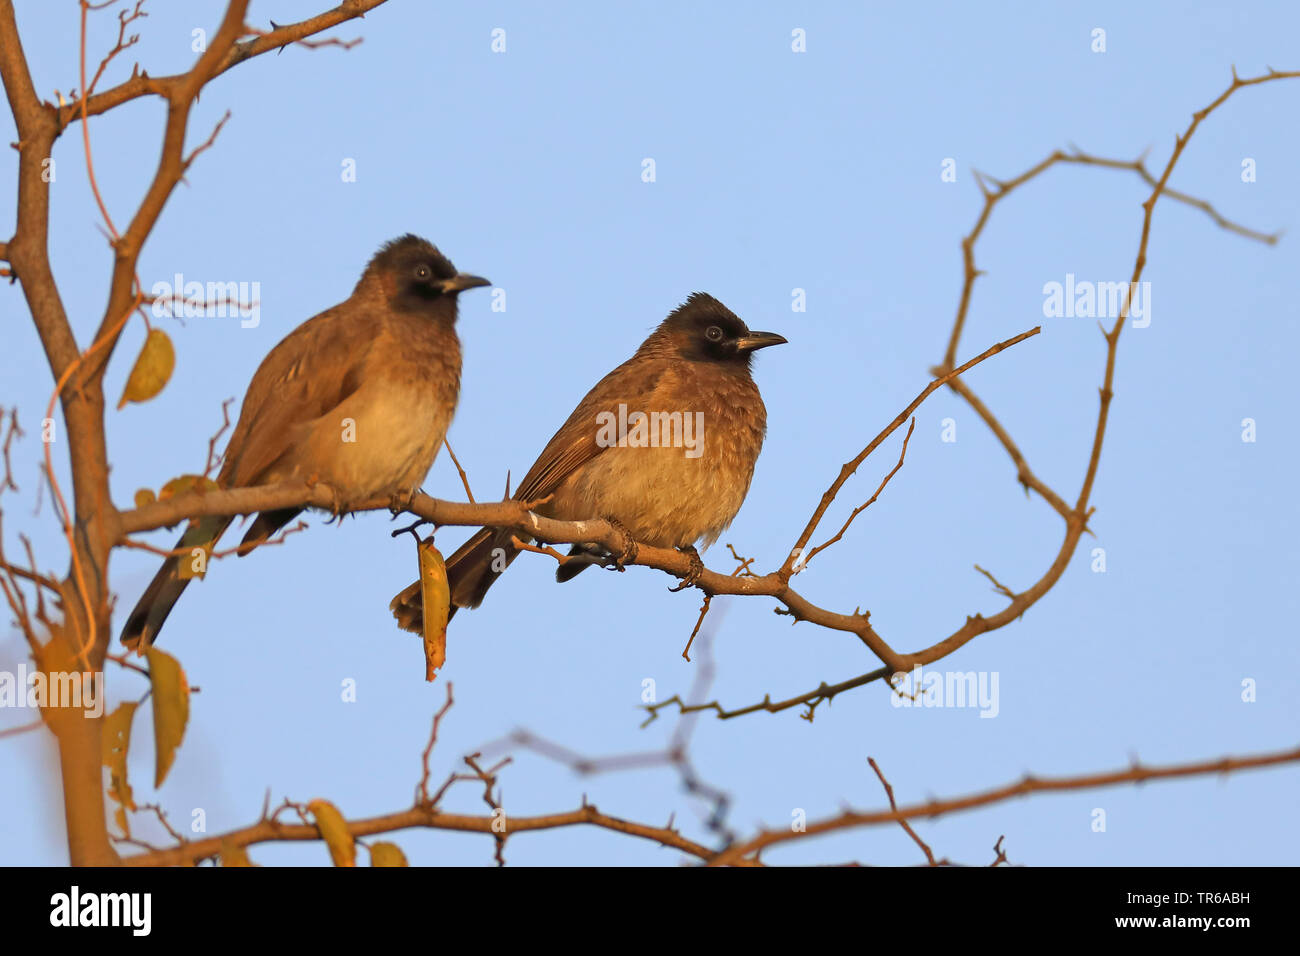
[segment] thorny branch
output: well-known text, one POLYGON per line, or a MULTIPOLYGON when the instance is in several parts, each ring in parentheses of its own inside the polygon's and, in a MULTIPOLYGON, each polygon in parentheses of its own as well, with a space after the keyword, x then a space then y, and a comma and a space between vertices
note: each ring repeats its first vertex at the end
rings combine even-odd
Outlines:
POLYGON ((1300 762, 1300 747, 1291 750, 1240 757, 1226 757, 1215 760, 1159 766, 1147 766, 1135 761, 1125 769, 1091 774, 1041 778, 1029 775, 1016 782, 974 794, 877 811, 847 810, 834 817, 808 823, 805 831, 765 830, 749 840, 734 845, 711 859, 709 865, 726 865, 756 857, 766 848, 773 845, 855 827, 879 825, 922 818, 933 819, 945 814, 986 806, 1035 793, 1091 790, 1115 785, 1220 774, 1300 762))
MULTIPOLYGON (((371 818, 347 821, 350 833, 356 839, 413 828, 482 833, 493 836, 497 864, 504 864, 504 848, 509 837, 519 833, 586 825, 645 839, 683 852, 702 862, 717 856, 716 851, 683 837, 671 824, 659 827, 633 822, 601 812, 585 799, 576 810, 537 816, 515 817, 505 812, 495 790, 497 773, 509 762, 508 758, 486 769, 480 765, 478 752, 462 758, 472 773, 453 772, 433 795, 429 795, 430 761, 441 723, 453 704, 452 687, 448 684, 446 701, 434 717, 429 740, 422 756, 422 773, 413 805, 408 809, 371 818), (492 812, 481 816, 443 812, 438 805, 455 783, 476 782, 484 787, 483 799, 492 812)), ((323 839, 318 827, 298 805, 287 800, 273 813, 269 812, 269 795, 259 820, 251 826, 200 840, 177 839, 175 846, 153 849, 121 860, 127 866, 191 865, 220 856, 231 847, 245 848, 256 844, 323 839), (283 824, 279 818, 285 810, 296 810, 302 824, 283 824)), ((742 859, 739 865, 755 865, 742 859)))
MULTIPOLYGON (((998 585, 1009 603, 1000 611, 987 617, 977 612, 946 638, 919 652, 898 656, 898 662, 926 664, 947 656, 974 638, 1015 621, 1055 585, 1067 567, 1092 513, 1091 494, 1099 463, 1113 392, 1114 370, 1120 333, 1128 317, 1129 305, 1127 298, 1113 326, 1105 332, 1106 354, 1098 415, 1082 485, 1074 505, 1039 479, 1030 468, 1023 453, 996 416, 961 377, 951 377, 944 383, 964 399, 993 433, 1016 466, 1017 479, 1027 491, 1034 490, 1064 519, 1063 541, 1040 578, 1019 593, 998 585)), ((999 181, 977 173, 984 203, 972 231, 962 239, 963 286, 943 362, 930 371, 938 377, 952 369, 968 315, 975 281, 983 272, 975 266, 974 248, 998 202, 1058 163, 1135 171, 1153 190, 1144 202, 1140 239, 1130 282, 1138 282, 1145 268, 1153 211, 1161 195, 1204 211, 1218 226, 1250 239, 1273 245, 1281 234, 1259 232, 1227 220, 1208 203, 1167 187, 1168 180, 1186 145, 1202 121, 1239 89, 1277 80, 1300 77, 1300 71, 1270 71, 1249 79, 1241 79, 1233 68, 1231 84, 1213 102, 1195 113, 1189 127, 1175 139, 1175 147, 1158 178, 1146 170, 1145 157, 1130 161, 1101 158, 1075 150, 1068 153, 1058 150, 1011 180, 999 181)), ((835 684, 825 684, 774 705, 767 696, 757 704, 727 710, 715 701, 707 704, 722 720, 760 711, 776 712, 802 703, 812 708, 839 693, 889 677, 901 669, 882 656, 886 666, 835 684)), ((798 549, 785 561, 788 568, 797 559, 798 549)), ((806 544, 810 534, 806 531, 799 546, 806 544)), ((833 484, 829 496, 839 488, 833 484)))
MULTIPOLYGON (((678 719, 667 746, 660 750, 591 758, 525 730, 518 730, 507 737, 478 748, 485 754, 508 752, 520 748, 529 750, 568 767, 576 773, 585 776, 662 766, 674 768, 685 792, 705 800, 711 808, 704 825, 727 847, 737 838, 726 822, 731 802, 727 793, 703 780, 699 775, 690 757, 690 743, 695 727, 695 717, 684 713, 678 719)), ((705 696, 714 679, 715 665, 712 650, 713 636, 720 621, 715 616, 710 629, 701 637, 702 651, 690 696, 694 700, 705 696)))
MULTIPOLYGON (((503 761, 488 769, 478 766, 478 753, 464 759, 474 773, 452 773, 433 797, 428 797, 429 760, 441 721, 452 704, 450 685, 447 700, 434 719, 430 740, 422 759, 422 776, 412 808, 378 816, 348 821, 348 829, 355 839, 414 828, 481 833, 494 836, 495 859, 501 864, 505 842, 516 833, 588 825, 650 840, 681 851, 708 865, 762 866, 761 853, 770 846, 839 831, 898 823, 925 852, 929 865, 945 865, 911 827, 909 821, 971 810, 1038 793, 1082 791, 1120 785, 1230 773, 1300 762, 1300 747, 1287 751, 1150 767, 1135 760, 1126 768, 1098 773, 1056 777, 1025 776, 1021 780, 977 793, 898 807, 891 787, 873 760, 871 764, 885 789, 890 809, 871 811, 846 810, 833 817, 809 822, 804 829, 762 830, 741 842, 724 830, 724 847, 717 852, 683 837, 670 821, 661 828, 606 815, 584 799, 577 810, 529 817, 510 817, 492 790, 503 761), (480 816, 446 813, 439 809, 440 800, 455 783, 476 781, 485 787, 484 799, 493 812, 480 816)), ((219 856, 227 847, 247 847, 255 844, 323 839, 320 832, 296 804, 286 801, 273 815, 264 810, 258 823, 225 834, 194 841, 178 840, 176 846, 154 849, 122 860, 127 866, 192 865, 219 856), (302 825, 281 824, 278 817, 285 809, 298 809, 302 825)), ((580 773, 594 773, 663 764, 684 750, 684 731, 680 727, 665 753, 592 760, 526 734, 511 737, 497 746, 522 745, 567 764, 580 773)), ((691 773, 683 772, 683 784, 694 793, 709 793, 691 773)), ((1008 862, 999 836, 992 867, 1008 862)), ((716 829, 727 806, 723 801, 708 822, 716 829)))

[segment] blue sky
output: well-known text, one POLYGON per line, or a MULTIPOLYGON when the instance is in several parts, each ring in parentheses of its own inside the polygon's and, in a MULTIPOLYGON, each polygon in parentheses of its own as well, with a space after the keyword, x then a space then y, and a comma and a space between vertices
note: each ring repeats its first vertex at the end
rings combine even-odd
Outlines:
MULTIPOLYGON (((778 566, 837 470, 918 392, 945 348, 961 285, 960 241, 981 207, 971 168, 1008 179, 1068 143, 1098 155, 1164 164, 1177 133, 1239 73, 1296 68, 1294 4, 801 4, 432 4, 395 1, 336 33, 366 39, 351 51, 291 49, 241 65, 209 86, 192 117, 190 142, 200 143, 227 108, 233 118, 172 198, 140 261, 145 285, 173 276, 260 283, 261 324, 211 318, 165 323, 179 350, 175 377, 159 400, 108 414, 115 499, 201 468, 225 398, 239 397, 264 354, 299 322, 346 297, 378 244, 411 230, 507 292, 504 314, 478 292, 463 298, 464 390, 450 438, 480 498, 521 474, 583 393, 692 290, 711 291, 754 327, 782 332, 791 344, 760 354, 755 372, 769 411, 769 434, 746 505, 724 539, 766 571, 778 566), (807 312, 791 311, 791 289, 806 289, 807 312), (791 52, 792 29, 806 30, 807 52, 791 52), (492 29, 506 30, 506 53, 491 52, 492 29), (940 181, 944 159, 956 160, 957 182, 940 181)), ((999 674, 999 716, 968 708, 896 709, 879 683, 841 696, 806 723, 794 712, 697 723, 692 752, 701 776, 732 795, 731 826, 741 832, 885 803, 866 758, 877 759, 903 802, 971 792, 1015 779, 1294 747, 1297 725, 1295 427, 1296 239, 1265 247, 1219 229, 1201 212, 1162 200, 1148 253, 1152 324, 1123 333, 1092 529, 1058 586, 1015 624, 975 640, 936 668, 999 674), (1106 549, 1106 573, 1091 571, 1091 547, 1106 549), (1257 422, 1257 442, 1242 442, 1242 419, 1257 422)), ((138 799, 159 800, 182 826, 202 807, 210 834, 253 822, 264 797, 327 798, 355 817, 409 805, 430 720, 451 680, 457 698, 434 755, 435 778, 452 771, 462 755, 521 726, 590 756, 659 748, 672 722, 638 730, 643 680, 663 698, 688 691, 696 671, 679 656, 700 603, 659 572, 590 573, 560 588, 542 557, 522 557, 479 610, 456 617, 440 681, 425 685, 419 643, 393 628, 386 602, 415 571, 411 540, 390 540, 386 515, 365 515, 217 567, 179 603, 161 640, 201 689, 173 773, 155 796, 147 714, 138 717, 131 767, 138 799), (342 681, 356 681, 357 702, 340 701, 342 681)), ((1042 575, 1060 542, 1060 520, 1040 499, 1026 499, 999 444, 956 396, 941 392, 922 407, 904 468, 842 541, 796 580, 808 598, 840 611, 862 606, 895 648, 917 651, 1001 604, 973 563, 1019 590, 1042 575)), ((967 379, 1014 435, 1037 474, 1072 502, 1086 467, 1105 350, 1093 319, 1043 317, 1044 283, 1128 280, 1148 191, 1131 172, 1055 168, 999 206, 978 248, 979 279, 959 357, 1041 323, 1044 333, 976 368, 967 379)), ((1012 861, 1030 864, 1282 864, 1296 859, 1295 768, 1029 799, 916 825, 941 857, 984 864, 1001 833, 1012 861)), ((1300 229, 1296 80, 1241 91, 1196 133, 1170 183, 1261 231, 1300 229), (1242 182, 1242 159, 1255 159, 1258 180, 1242 182)), ((773 616, 771 600, 717 600, 712 694, 729 707, 793 695, 876 667, 856 639, 773 616)), ((506 809, 514 815, 573 809, 585 794, 608 813, 658 823, 672 813, 688 835, 706 841, 705 808, 662 768, 586 778, 526 752, 502 776, 506 809)), ((17 405, 29 436, 14 455, 27 504, 5 497, 6 545, 29 533, 46 568, 66 563, 49 509, 31 516, 40 446, 34 435, 52 386, 18 289, 3 289, 0 406, 17 405)), ((81 342, 100 321, 110 265, 75 129, 57 144, 51 258, 81 342)), ((66 859, 54 748, 41 734, 1 740, 0 862, 57 863, 66 859)), ((91 122, 98 182, 119 225, 133 212, 156 162, 164 107, 145 99, 91 122)), ((512 864, 677 864, 678 853, 593 829, 519 835, 506 848, 512 864)), ((41 95, 76 86, 76 3, 19 3, 19 23, 41 95)), ((151 5, 135 55, 155 75, 186 68, 194 28, 215 29, 220 4, 151 5)), ((899 828, 887 826, 786 845, 771 862, 917 863, 921 855, 899 828)), ((409 831, 395 837, 415 863, 489 865, 493 843, 481 836, 409 831)), ((900 434, 867 463, 826 518, 830 533, 896 462, 900 434)), ((118 552, 112 572, 122 618, 156 568, 151 555, 118 552)), ((320 845, 253 848, 262 863, 324 863, 320 845)), ((253 3, 253 22, 301 20, 318 3, 253 3)), ((425 483, 434 496, 462 499, 459 477, 444 455, 425 483)), ((135 325, 108 373, 114 398, 144 333, 135 325)), ((15 670, 27 649, 12 629, 0 635, 0 668, 15 670)), ((481 813, 480 791, 465 785, 444 807, 481 813)), ((90 50, 108 49, 117 26, 98 14, 90 50)), ((114 672, 112 693, 138 697, 144 686, 114 672)), ((0 192, 0 222, 12 223, 13 185, 0 192)), ((722 543, 704 556, 718 570, 733 567, 722 543)), ((2 151, 0 182, 14 183, 14 152, 2 151)), ((465 532, 447 528, 437 540, 449 552, 465 532)))

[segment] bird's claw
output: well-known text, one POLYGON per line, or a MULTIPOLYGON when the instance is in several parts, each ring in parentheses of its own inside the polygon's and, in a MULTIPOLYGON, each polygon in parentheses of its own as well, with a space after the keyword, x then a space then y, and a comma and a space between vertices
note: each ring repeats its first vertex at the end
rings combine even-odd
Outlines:
POLYGON ((613 567, 620 572, 624 571, 627 564, 635 561, 638 553, 638 546, 632 534, 622 523, 612 516, 606 516, 605 520, 619 533, 622 539, 622 548, 621 552, 613 556, 613 567))
POLYGON ((410 509, 419 490, 414 488, 406 491, 394 491, 390 497, 388 507, 394 519, 410 509))
POLYGON ((677 586, 667 588, 672 594, 695 586, 705 569, 697 549, 692 544, 678 548, 677 550, 688 556, 690 563, 689 570, 677 586))
POLYGON ((323 488, 329 493, 331 500, 330 512, 332 516, 331 520, 336 521, 347 512, 347 506, 340 494, 333 486, 325 482, 317 475, 313 474, 307 481, 308 487, 314 490, 318 486, 323 488))

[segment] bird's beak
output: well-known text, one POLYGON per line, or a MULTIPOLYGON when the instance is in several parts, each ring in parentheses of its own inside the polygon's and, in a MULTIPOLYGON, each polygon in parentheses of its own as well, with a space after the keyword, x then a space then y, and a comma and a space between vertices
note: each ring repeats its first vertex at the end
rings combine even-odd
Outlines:
POLYGON ((784 337, 776 333, 757 331, 752 331, 736 340, 736 347, 743 352, 750 352, 771 346, 788 343, 784 337))
POLYGON ((441 288, 443 292, 456 293, 472 288, 491 285, 490 280, 474 275, 461 273, 442 281, 441 288))

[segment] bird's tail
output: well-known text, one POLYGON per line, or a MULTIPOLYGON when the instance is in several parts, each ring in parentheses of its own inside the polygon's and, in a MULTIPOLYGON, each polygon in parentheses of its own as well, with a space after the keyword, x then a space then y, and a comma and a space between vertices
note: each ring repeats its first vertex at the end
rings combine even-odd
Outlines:
POLYGON ((302 508, 287 508, 259 513, 242 539, 237 556, 242 557, 248 554, 257 546, 265 542, 286 524, 301 513, 302 508))
POLYGON ((555 576, 558 583, 564 583, 575 577, 589 566, 594 564, 604 566, 609 563, 609 556, 605 550, 598 545, 578 543, 571 546, 568 555, 568 560, 556 566, 555 576))
POLYGON ((141 651, 152 645, 169 613, 197 571, 189 576, 181 577, 182 567, 193 568, 198 556, 194 553, 197 548, 203 550, 202 561, 206 563, 212 548, 231 522, 232 518, 219 516, 200 519, 187 529, 172 550, 177 553, 167 557, 126 621, 120 639, 123 644, 141 651))
MULTIPOLYGON (((445 561, 451 600, 449 619, 459 607, 473 608, 480 605, 492 584, 519 553, 511 544, 512 531, 484 527, 474 534, 445 561)), ((423 610, 421 584, 417 581, 397 594, 389 605, 401 629, 421 634, 423 627, 423 610)))

